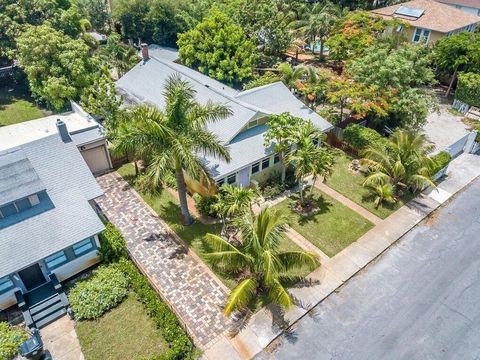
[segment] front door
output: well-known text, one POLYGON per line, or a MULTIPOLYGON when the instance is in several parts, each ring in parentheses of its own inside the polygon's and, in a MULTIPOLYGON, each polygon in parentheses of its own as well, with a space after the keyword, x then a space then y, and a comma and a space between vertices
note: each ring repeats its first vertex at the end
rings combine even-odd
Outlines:
POLYGON ((38 263, 20 271, 19 272, 20 277, 28 292, 29 291, 45 283, 46 280, 38 263))

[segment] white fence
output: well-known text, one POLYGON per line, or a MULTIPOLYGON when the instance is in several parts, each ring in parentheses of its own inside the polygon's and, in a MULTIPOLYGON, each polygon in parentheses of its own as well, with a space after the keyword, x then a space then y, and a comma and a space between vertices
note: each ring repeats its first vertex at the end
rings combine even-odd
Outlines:
POLYGON ((459 100, 455 99, 452 105, 453 108, 465 114, 466 113, 467 113, 470 107, 469 105, 459 100))
POLYGON ((472 131, 459 139, 454 143, 447 147, 445 150, 447 152, 454 158, 465 152, 466 153, 472 153, 478 151, 478 145, 475 141, 477 135, 477 131, 472 131))

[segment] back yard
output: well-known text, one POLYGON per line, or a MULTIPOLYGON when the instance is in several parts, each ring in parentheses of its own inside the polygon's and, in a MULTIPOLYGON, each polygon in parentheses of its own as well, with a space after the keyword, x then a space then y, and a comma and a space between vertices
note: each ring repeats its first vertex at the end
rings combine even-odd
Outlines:
POLYGON ((39 108, 35 103, 23 86, 13 88, 9 87, 0 87, 0 126, 4 126, 43 117, 47 115, 46 111, 39 108))

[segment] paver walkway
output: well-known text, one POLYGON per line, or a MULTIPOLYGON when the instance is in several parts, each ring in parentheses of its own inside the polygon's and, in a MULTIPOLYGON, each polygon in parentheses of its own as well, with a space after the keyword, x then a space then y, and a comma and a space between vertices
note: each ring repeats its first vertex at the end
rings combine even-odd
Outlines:
POLYGON ((196 256, 177 241, 169 228, 141 199, 134 189, 129 186, 118 173, 114 172, 96 178, 106 195, 96 201, 107 217, 123 234, 127 243, 127 248, 132 258, 141 269, 145 273, 164 299, 169 303, 184 324, 197 345, 204 349, 213 341, 227 330, 229 326, 229 320, 222 314, 222 307, 226 299, 226 288, 196 256))
POLYGON ((361 206, 357 204, 343 195, 339 193, 335 190, 329 187, 325 184, 319 181, 315 182, 315 187, 333 198, 340 202, 354 211, 358 213, 371 222, 376 225, 379 225, 383 220, 379 217, 373 214, 361 206))

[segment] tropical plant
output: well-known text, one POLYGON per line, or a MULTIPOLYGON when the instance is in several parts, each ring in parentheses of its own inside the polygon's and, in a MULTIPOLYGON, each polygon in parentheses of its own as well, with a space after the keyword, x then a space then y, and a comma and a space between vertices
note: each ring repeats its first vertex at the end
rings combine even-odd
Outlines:
POLYGON ((224 105, 208 102, 203 105, 198 103, 195 99, 196 92, 189 82, 181 78, 177 73, 167 79, 164 90, 166 103, 164 113, 152 106, 142 105, 132 111, 130 119, 122 123, 114 140, 114 148, 123 152, 137 154, 147 159, 149 163, 145 177, 145 184, 152 189, 159 189, 162 184, 162 179, 167 172, 173 170, 175 173, 183 223, 192 224, 192 218, 187 207, 186 188, 184 173, 193 179, 212 184, 210 175, 200 158, 200 154, 206 154, 229 161, 230 157, 228 150, 217 137, 206 129, 206 124, 228 117, 231 113, 230 109, 224 105))
POLYGON ((300 66, 296 67, 292 67, 289 63, 280 63, 278 67, 279 74, 282 81, 291 91, 296 88, 297 81, 301 79, 305 73, 305 68, 300 66))
POLYGON ((232 289, 228 297, 224 312, 228 315, 237 310, 242 310, 246 308, 260 296, 265 296, 270 302, 275 303, 286 309, 290 308, 295 301, 285 287, 285 280, 292 278, 291 271, 300 268, 307 268, 312 270, 320 264, 315 255, 301 250, 295 251, 281 251, 279 248, 286 225, 286 217, 275 209, 266 208, 257 216, 250 212, 239 218, 237 224, 242 234, 242 243, 238 246, 234 246, 220 236, 208 233, 204 239, 206 250, 205 258, 214 266, 236 277, 239 281, 238 285, 232 289))
POLYGON ((370 188, 374 197, 374 204, 376 208, 377 208, 386 203, 392 204, 396 202, 395 193, 395 188, 389 183, 387 183, 382 185, 372 186, 370 188))
POLYGON ((227 220, 230 220, 237 216, 240 216, 251 210, 252 205, 258 197, 257 191, 251 188, 234 186, 229 184, 224 184, 220 189, 219 193, 216 196, 217 202, 212 207, 220 216, 222 220, 224 230, 226 225, 227 220))
POLYGON ((284 113, 276 115, 271 115, 267 123, 268 129, 264 135, 264 143, 265 147, 269 147, 273 141, 274 143, 274 149, 279 155, 281 171, 281 183, 284 185, 286 173, 286 165, 285 158, 288 151, 291 147, 293 143, 293 137, 296 130, 306 122, 301 118, 295 117, 288 113, 284 113))
POLYGON ((409 188, 414 191, 420 190, 426 186, 435 186, 431 178, 435 163, 427 154, 433 149, 427 142, 425 135, 414 132, 399 129, 390 136, 390 142, 389 151, 385 152, 384 148, 376 146, 372 146, 363 151, 363 155, 364 159, 373 170, 371 174, 365 179, 364 186, 373 187, 390 183, 394 186, 401 185, 409 188))
POLYGON ((6 360, 11 360, 15 358, 18 353, 18 346, 24 341, 28 338, 26 333, 23 329, 11 326, 9 323, 2 321, 0 324, 0 358, 6 360))
POLYGON ((301 206, 305 205, 304 190, 304 183, 303 179, 308 175, 312 175, 313 179, 312 192, 316 179, 320 176, 326 177, 330 174, 333 163, 333 157, 326 149, 319 146, 319 141, 323 138, 323 134, 310 122, 300 127, 294 137, 296 146, 287 157, 287 163, 294 166, 294 170, 295 176, 298 182, 300 199, 301 206))

